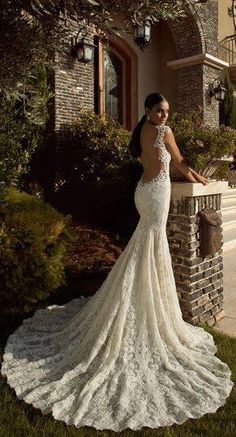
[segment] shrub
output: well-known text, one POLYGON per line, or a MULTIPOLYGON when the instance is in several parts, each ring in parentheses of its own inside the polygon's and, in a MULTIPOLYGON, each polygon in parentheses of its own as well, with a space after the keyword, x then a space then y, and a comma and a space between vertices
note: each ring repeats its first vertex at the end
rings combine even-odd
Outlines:
POLYGON ((142 170, 142 166, 140 162, 132 159, 124 161, 119 167, 107 170, 102 180, 98 182, 93 186, 96 194, 96 201, 93 206, 95 214, 100 224, 112 231, 117 233, 121 237, 130 237, 138 221, 139 216, 134 203, 134 193, 138 179, 141 177, 142 170))
POLYGON ((226 126, 233 127, 231 128, 236 128, 236 100, 234 96, 234 87, 230 79, 229 72, 228 68, 225 68, 223 74, 223 82, 227 92, 226 93, 225 98, 223 102, 220 102, 220 122, 226 126))
MULTIPOLYGON (((208 162, 214 158, 220 158, 225 156, 229 156, 234 151, 236 142, 236 130, 222 125, 218 127, 212 127, 203 123, 201 113, 194 111, 193 112, 183 115, 176 113, 173 114, 170 120, 170 125, 174 132, 176 141, 179 147, 181 152, 186 159, 187 163, 197 171, 201 173, 208 162)), ((219 173, 222 178, 222 172, 219 173)))
POLYGON ((56 193, 53 200, 54 204, 58 209, 68 212, 81 222, 88 222, 96 225, 98 217, 96 216, 94 206, 99 202, 97 196, 97 185, 104 180, 109 171, 116 170, 123 162, 129 158, 128 145, 131 133, 125 129, 121 127, 119 123, 107 115, 101 117, 91 111, 87 111, 81 110, 79 118, 71 125, 66 125, 61 129, 58 140, 55 147, 56 175, 56 193))
POLYGON ((1 285, 0 296, 0 304, 3 311, 19 307, 24 309, 49 296, 51 292, 64 282, 64 272, 63 259, 66 249, 67 242, 69 238, 69 217, 64 217, 53 208, 32 195, 21 193, 11 188, 7 190, 4 201, 0 206, 0 281, 1 285))
POLYGON ((76 181, 77 182, 90 183, 100 180, 106 169, 113 168, 119 165, 125 159, 129 157, 127 148, 130 137, 130 132, 120 126, 118 122, 108 115, 100 116, 91 111, 80 110, 80 115, 77 121, 70 125, 64 125, 61 130, 56 148, 56 157, 57 177, 58 181, 62 180, 68 183, 76 181))

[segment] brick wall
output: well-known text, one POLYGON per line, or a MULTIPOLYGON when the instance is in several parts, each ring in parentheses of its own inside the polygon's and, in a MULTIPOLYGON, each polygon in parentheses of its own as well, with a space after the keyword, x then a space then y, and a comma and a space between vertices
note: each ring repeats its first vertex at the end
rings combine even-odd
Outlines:
POLYGON ((202 65, 194 65, 177 70, 177 78, 178 82, 177 89, 177 100, 178 102, 177 107, 177 111, 181 113, 185 113, 192 110, 197 110, 199 106, 203 107, 202 83, 203 69, 202 65))
MULTIPOLYGON (((170 21, 169 25, 176 47, 177 54, 179 59, 189 57, 206 52, 209 54, 217 57, 218 47, 217 49, 218 33, 218 3, 214 0, 209 0, 207 4, 201 5, 195 10, 192 7, 187 16, 177 21, 170 21)), ((219 125, 219 103, 213 98, 210 99, 207 92, 209 84, 213 79, 217 78, 219 74, 219 70, 207 65, 193 65, 182 68, 177 71, 177 87, 178 91, 177 96, 177 111, 185 113, 201 106, 203 110, 204 121, 208 124, 214 126, 219 125)))
POLYGON ((208 0, 207 4, 202 4, 198 9, 197 16, 198 14, 200 22, 199 26, 200 32, 202 32, 204 36, 204 39, 206 47, 206 52, 212 55, 217 57, 217 53, 218 51, 217 47, 218 37, 218 0, 208 0))
POLYGON ((168 21, 168 25, 171 31, 173 39, 175 43, 177 55, 179 59, 186 57, 202 53, 203 39, 204 36, 200 33, 198 25, 193 15, 189 11, 186 17, 181 18, 177 21, 172 20, 168 21))
POLYGON ((221 202, 221 194, 212 194, 212 195, 189 197, 183 197, 178 200, 171 200, 168 220, 167 225, 167 234, 179 301, 184 319, 194 324, 201 322, 205 322, 210 325, 214 324, 225 315, 222 308, 223 300, 223 258, 222 249, 218 252, 211 256, 210 255, 203 259, 200 255, 199 241, 197 233, 199 229, 198 220, 196 213, 201 210, 206 206, 213 207, 216 211, 220 212, 221 202))
MULTIPOLYGON (((69 36, 65 43, 63 52, 56 55, 56 65, 54 77, 54 90, 55 94, 54 101, 54 128, 57 132, 63 124, 73 122, 78 116, 80 108, 89 109, 94 109, 94 83, 95 79, 94 62, 84 63, 71 56, 71 41, 69 36)), ((94 43, 94 38, 91 27, 88 32, 88 38, 90 42, 94 43)), ((71 29, 71 35, 76 35, 77 29, 71 29)))
POLYGON ((209 84, 215 79, 219 76, 219 71, 212 67, 207 65, 203 65, 203 87, 202 91, 203 101, 202 107, 203 105, 203 110, 204 118, 205 122, 211 126, 215 127, 219 126, 219 103, 215 98, 214 96, 212 97, 209 96, 209 84))

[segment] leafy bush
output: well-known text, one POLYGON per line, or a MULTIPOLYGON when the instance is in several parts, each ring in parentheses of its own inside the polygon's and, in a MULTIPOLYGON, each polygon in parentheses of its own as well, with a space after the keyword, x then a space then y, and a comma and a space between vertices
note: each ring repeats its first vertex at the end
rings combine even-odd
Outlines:
POLYGON ((81 110, 79 118, 72 125, 64 125, 61 130, 56 148, 57 180, 62 180, 68 183, 76 181, 87 183, 98 181, 103 176, 105 169, 113 168, 119 165, 124 159, 129 157, 127 147, 130 137, 130 132, 120 126, 120 124, 111 117, 107 116, 100 116, 91 111, 85 111, 81 110))
POLYGON ((201 112, 192 112, 185 115, 174 113, 170 120, 170 125, 175 135, 176 141, 183 155, 186 159, 187 163, 197 171, 201 173, 208 162, 214 158, 220 158, 224 156, 229 156, 234 151, 236 142, 236 130, 222 125, 218 127, 213 127, 206 125, 202 120, 201 112))
POLYGON ((63 259, 66 249, 67 242, 69 238, 69 219, 63 216, 50 206, 37 198, 25 193, 21 193, 11 187, 7 190, 5 198, 0 207, 0 281, 1 285, 0 296, 0 303, 2 310, 17 307, 27 308, 36 302, 45 298, 64 281, 64 272, 63 259))
POLYGON ((72 214, 75 218, 81 222, 88 222, 91 224, 96 224, 98 218, 95 213, 95 206, 98 202, 97 184, 105 179, 108 172, 120 167, 123 162, 129 158, 128 145, 131 133, 125 129, 121 127, 119 123, 107 115, 101 117, 90 111, 81 110, 78 120, 71 125, 64 125, 59 134, 59 138, 55 146, 56 186, 56 194, 53 200, 55 206, 62 211, 72 214))

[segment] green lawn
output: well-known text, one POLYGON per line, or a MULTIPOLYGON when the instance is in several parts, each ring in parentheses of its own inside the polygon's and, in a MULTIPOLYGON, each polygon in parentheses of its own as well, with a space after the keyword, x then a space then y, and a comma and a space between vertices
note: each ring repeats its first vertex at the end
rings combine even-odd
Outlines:
MULTIPOLYGON (((109 430, 105 431, 97 431, 93 428, 85 427, 77 429, 73 426, 69 427, 63 423, 53 419, 51 415, 44 416, 37 410, 22 401, 17 400, 13 390, 7 385, 5 379, 0 378, 0 437, 71 437, 114 436, 118 434, 109 430)), ((190 419, 182 425, 174 425, 170 427, 165 427, 154 430, 147 428, 135 432, 130 430, 125 430, 119 434, 127 437, 136 435, 138 436, 175 437, 231 437, 236 436, 236 390, 234 386, 225 406, 219 408, 215 414, 207 414, 199 419, 190 419)), ((211 328, 202 324, 209 332, 213 334, 218 347, 218 351, 217 356, 227 363, 230 367, 233 373, 234 381, 236 381, 236 339, 217 333, 211 328)), ((1 335, 1 343, 2 351, 8 334, 12 331, 18 323, 15 319, 8 331, 5 328, 1 335)))

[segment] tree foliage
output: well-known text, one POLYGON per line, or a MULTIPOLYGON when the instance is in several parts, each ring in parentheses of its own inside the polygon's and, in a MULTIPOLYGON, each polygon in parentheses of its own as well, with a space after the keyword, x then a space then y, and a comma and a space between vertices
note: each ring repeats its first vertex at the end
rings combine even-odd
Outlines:
POLYGON ((18 81, 31 74, 39 63, 46 65, 53 62, 54 50, 59 45, 60 33, 58 30, 59 24, 58 20, 59 16, 51 15, 48 19, 45 15, 41 20, 35 15, 30 13, 29 1, 17 0, 0 0, 1 13, 0 16, 0 56, 1 60, 0 67, 0 91, 7 93, 11 92, 18 87, 18 81))
POLYGON ((226 126, 233 127, 231 128, 236 128, 236 99, 234 95, 234 88, 230 80, 228 68, 224 68, 224 85, 226 89, 226 95, 224 100, 221 104, 220 109, 220 122, 226 126))
POLYGON ((37 145, 41 142, 43 132, 48 116, 47 104, 52 95, 47 85, 47 75, 44 67, 39 65, 34 72, 17 84, 15 91, 0 94, 0 103, 1 107, 0 120, 0 191, 4 191, 7 186, 18 184, 22 174, 24 174, 31 156, 37 145))

